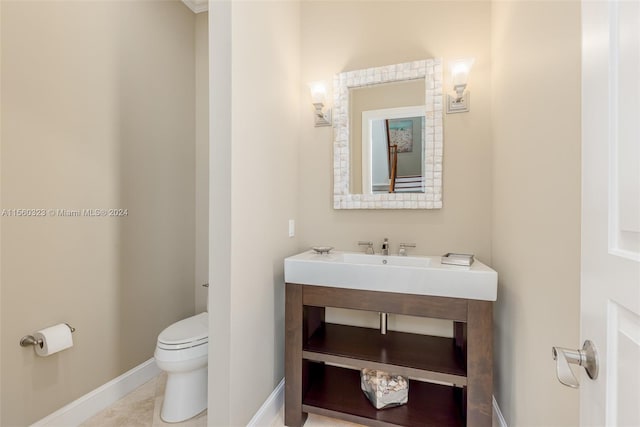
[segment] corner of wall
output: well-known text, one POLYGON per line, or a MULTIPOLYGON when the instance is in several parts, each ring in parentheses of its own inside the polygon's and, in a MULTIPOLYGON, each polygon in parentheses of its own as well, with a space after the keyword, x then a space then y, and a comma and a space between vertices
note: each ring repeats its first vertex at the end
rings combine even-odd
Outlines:
POLYGON ((232 238, 231 259, 231 322, 232 326, 230 371, 234 381, 231 385, 231 425, 245 425, 284 375, 284 258, 297 250, 297 237, 288 237, 288 221, 295 218, 298 209, 297 178, 299 153, 300 67, 300 2, 234 2, 232 6, 232 68, 231 159, 232 167, 231 180, 232 238), (247 268, 246 259, 252 259, 251 268, 247 268))
POLYGON ((195 15, 195 31, 194 35, 195 45, 195 163, 195 275, 195 309, 196 313, 206 310, 207 305, 208 291, 202 285, 209 282, 209 251, 208 247, 209 237, 209 90, 208 12, 203 12, 195 15))
POLYGON ((0 2, 1 77, 2 89, 0 109, 1 205, 15 210, 37 208, 47 212, 42 218, 1 217, 0 269, 2 389, 11 393, 1 393, 1 425, 28 425, 152 356, 157 335, 165 326, 193 312, 194 193, 193 184, 193 16, 180 2, 90 2, 81 6, 69 2, 0 2), (65 320, 77 327, 73 347, 44 359, 17 345, 20 336, 65 320), (90 212, 111 210, 119 216, 99 217, 90 212), (147 49, 152 40, 155 49, 147 49))
POLYGON ((580 2, 514 2, 492 1, 492 108, 493 158, 492 259, 499 276, 498 297, 495 308, 495 373, 494 394, 509 425, 578 425, 578 394, 559 385, 555 379, 551 362, 540 358, 540 348, 550 348, 556 342, 578 342, 579 335, 580 222, 580 2), (557 70, 570 77, 558 81, 557 70))
MULTIPOLYGON (((2 119, 2 54, 2 41, 4 38, 2 35, 2 16, 3 2, 0 2, 0 211, 3 209, 4 205, 2 199, 3 192, 1 187, 1 183, 5 181, 2 178, 2 140, 3 136, 2 127, 3 122, 2 119)), ((0 333, 2 333, 2 329, 3 321, 1 313, 5 311, 2 308, 3 301, 2 294, 3 275, 2 272, 2 235, 3 237, 2 228, 2 219, 0 216, 0 333)), ((0 373, 2 370, 2 361, 3 357, 2 340, 0 340, 0 373)), ((2 409, 3 405, 0 399, 0 424, 2 424, 2 409)), ((2 383, 0 380, 0 396, 2 396, 2 383)))
POLYGON ((230 398, 231 328, 230 318, 231 302, 231 190, 231 123, 232 95, 231 91, 232 79, 231 69, 232 45, 232 5, 230 1, 216 1, 211 3, 208 19, 209 61, 209 86, 211 95, 209 101, 209 122, 210 126, 209 139, 209 166, 210 170, 209 187, 209 293, 208 297, 210 309, 209 324, 209 332, 210 342, 216 342, 216 352, 209 352, 208 371, 209 384, 208 403, 208 420, 211 425, 230 425, 230 398))

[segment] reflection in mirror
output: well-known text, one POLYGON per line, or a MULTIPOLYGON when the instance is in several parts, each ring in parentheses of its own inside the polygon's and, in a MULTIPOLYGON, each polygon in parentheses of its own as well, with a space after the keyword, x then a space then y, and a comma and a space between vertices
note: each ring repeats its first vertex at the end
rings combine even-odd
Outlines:
POLYGON ((362 170, 363 194, 384 193, 425 193, 424 166, 425 106, 409 107, 369 111, 362 112, 362 170))
MULTIPOLYGON (((372 111, 421 105, 425 104, 425 78, 394 82, 390 82, 353 88, 349 88, 349 122, 350 132, 349 136, 350 174, 349 190, 352 194, 371 193, 363 184, 361 167, 363 163, 362 150, 369 138, 364 138, 363 114, 368 111, 372 111)), ((415 115, 425 115, 424 109, 415 115)), ((384 151, 388 150, 385 146, 384 151)))
POLYGON ((442 115, 442 59, 429 59, 419 61, 340 73, 334 79, 334 209, 436 209, 442 207, 442 164, 443 142, 442 115))

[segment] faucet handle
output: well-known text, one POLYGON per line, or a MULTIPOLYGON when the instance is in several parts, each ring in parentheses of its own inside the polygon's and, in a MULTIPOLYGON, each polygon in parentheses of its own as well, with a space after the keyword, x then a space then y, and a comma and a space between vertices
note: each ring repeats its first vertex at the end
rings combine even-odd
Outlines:
POLYGON ((359 241, 358 244, 360 246, 367 246, 366 251, 364 251, 368 254, 374 254, 373 246, 373 242, 371 241, 359 241))
POLYGON ((399 246, 399 253, 397 253, 401 256, 405 256, 407 255, 406 248, 415 248, 417 244, 413 243, 400 243, 399 246))

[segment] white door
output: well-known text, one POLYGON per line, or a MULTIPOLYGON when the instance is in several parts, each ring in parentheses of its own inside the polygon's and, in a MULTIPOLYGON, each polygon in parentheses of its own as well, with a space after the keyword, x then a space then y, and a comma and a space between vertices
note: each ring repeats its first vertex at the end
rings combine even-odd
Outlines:
POLYGON ((581 282, 581 340, 591 340, 597 348, 599 359, 599 376, 594 380, 589 380, 583 371, 580 389, 581 426, 640 426, 640 0, 599 1, 583 0, 582 5, 582 51, 583 55, 582 76, 582 251, 581 282))

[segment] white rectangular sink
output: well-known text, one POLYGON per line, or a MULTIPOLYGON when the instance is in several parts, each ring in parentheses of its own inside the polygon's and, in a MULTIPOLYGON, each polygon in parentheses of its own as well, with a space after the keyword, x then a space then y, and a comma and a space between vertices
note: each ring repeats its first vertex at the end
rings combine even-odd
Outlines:
POLYGON ((334 251, 328 254, 317 254, 311 250, 285 259, 285 282, 290 283, 375 291, 495 301, 497 296, 497 272, 477 260, 469 267, 446 265, 440 262, 440 256, 425 256, 369 255, 361 253, 334 251))

